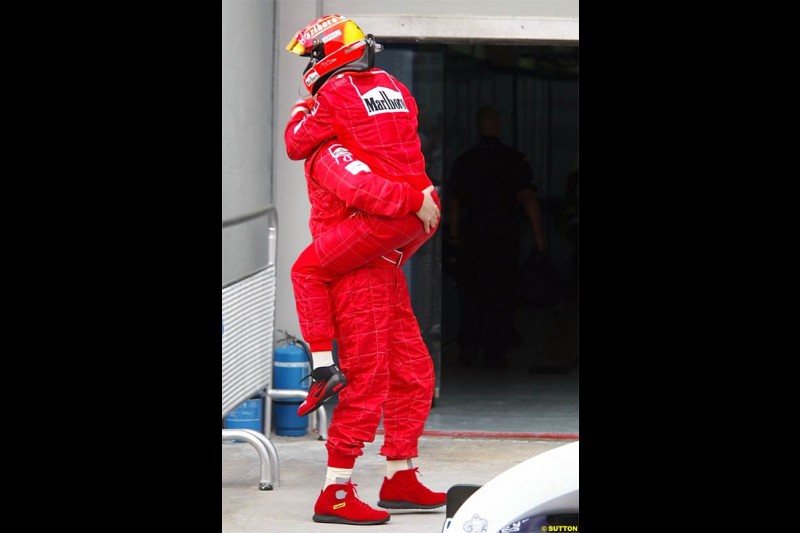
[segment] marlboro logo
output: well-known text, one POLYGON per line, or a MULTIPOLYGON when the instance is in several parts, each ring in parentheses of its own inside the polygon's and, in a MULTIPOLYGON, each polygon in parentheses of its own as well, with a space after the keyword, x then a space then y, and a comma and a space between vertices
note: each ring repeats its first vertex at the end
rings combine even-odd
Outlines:
POLYGON ((306 28, 302 38, 307 41, 326 29, 335 24, 347 20, 347 17, 340 17, 335 15, 324 19, 316 23, 312 26, 306 28))
POLYGON ((405 112, 409 111, 404 101, 400 92, 389 88, 381 87, 376 87, 361 96, 368 114, 370 116, 382 113, 405 112))

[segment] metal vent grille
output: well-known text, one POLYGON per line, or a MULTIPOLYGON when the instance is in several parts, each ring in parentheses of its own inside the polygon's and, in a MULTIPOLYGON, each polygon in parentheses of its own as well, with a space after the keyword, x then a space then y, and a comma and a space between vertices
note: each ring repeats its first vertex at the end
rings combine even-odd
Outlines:
POLYGON ((276 266, 272 264, 257 272, 222 289, 222 318, 224 322, 224 332, 222 336, 222 414, 223 418, 240 404, 257 392, 271 386, 274 343, 273 342, 276 287, 276 266))

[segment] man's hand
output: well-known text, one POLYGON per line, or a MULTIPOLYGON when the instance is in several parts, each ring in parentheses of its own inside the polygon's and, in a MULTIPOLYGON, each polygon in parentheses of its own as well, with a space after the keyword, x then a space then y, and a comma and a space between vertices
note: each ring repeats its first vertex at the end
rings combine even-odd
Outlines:
POLYGON ((313 108, 315 101, 313 97, 307 97, 309 98, 300 99, 296 101, 290 113, 290 117, 294 116, 297 113, 301 112, 306 114, 310 113, 313 108))
POLYGON ((430 233, 431 228, 435 228, 438 223, 440 215, 440 211, 432 197, 434 186, 432 185, 422 191, 424 198, 422 206, 415 214, 420 218, 424 225, 425 232, 430 233))

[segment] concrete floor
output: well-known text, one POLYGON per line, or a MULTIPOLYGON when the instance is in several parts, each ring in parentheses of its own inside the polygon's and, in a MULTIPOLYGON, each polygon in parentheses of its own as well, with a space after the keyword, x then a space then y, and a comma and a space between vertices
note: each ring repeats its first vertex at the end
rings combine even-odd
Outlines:
MULTIPOLYGON (((571 343, 576 334, 576 325, 560 326, 552 310, 521 309, 517 317, 517 330, 524 335, 521 345, 510 354, 510 367, 502 370, 485 370, 479 361, 467 368, 456 365, 457 351, 451 344, 442 350, 440 389, 426 424, 426 430, 419 444, 420 455, 414 464, 419 467, 423 482, 432 490, 443 491, 456 484, 483 484, 509 468, 535 455, 578 439, 579 405, 578 399, 579 371, 577 361, 567 373, 529 373, 529 366, 572 363, 578 348, 571 343)), ((222 442, 222 532, 227 533, 276 533, 353 531, 353 526, 312 522, 313 507, 324 481, 326 458, 325 443, 310 433, 301 437, 278 436, 271 432, 270 439, 277 450, 280 470, 280 485, 271 491, 258 491, 261 464, 255 449, 247 443, 222 442)), ((375 441, 366 445, 363 456, 357 461, 353 479, 362 500, 375 507, 384 473, 384 458, 378 454, 382 439, 380 432, 375 441)), ((424 511, 392 511, 392 519, 386 525, 391 531, 412 533, 440 532, 446 516, 443 508, 424 511)), ((337 401, 335 397, 325 404, 329 421, 337 401)))
POLYGON ((532 361, 518 353, 512 353, 509 368, 501 370, 485 370, 479 363, 466 369, 454 363, 456 354, 445 352, 439 396, 435 401, 426 424, 426 432, 448 433, 454 435, 469 433, 479 436, 483 433, 509 433, 526 434, 530 436, 577 436, 579 432, 579 370, 577 366, 568 372, 558 374, 528 373, 532 361))
MULTIPOLYGON (((260 463, 255 451, 249 444, 226 441, 222 445, 222 532, 227 533, 353 532, 354 526, 312 522, 313 506, 324 482, 326 454, 324 442, 309 434, 303 437, 272 436, 271 440, 277 450, 280 466, 280 485, 271 491, 259 491, 260 463)), ((415 462, 426 485, 433 490, 446 492, 452 485, 464 483, 481 485, 511 467, 535 455, 567 443, 572 440, 472 439, 441 437, 423 437, 419 443, 420 455, 415 462)), ((366 445, 363 456, 357 461, 353 479, 361 500, 375 507, 384 473, 384 458, 378 454, 381 442, 380 435, 375 442, 366 445)), ((400 533, 439 533, 445 520, 445 506, 435 510, 415 511, 391 511, 391 521, 377 527, 400 533)))

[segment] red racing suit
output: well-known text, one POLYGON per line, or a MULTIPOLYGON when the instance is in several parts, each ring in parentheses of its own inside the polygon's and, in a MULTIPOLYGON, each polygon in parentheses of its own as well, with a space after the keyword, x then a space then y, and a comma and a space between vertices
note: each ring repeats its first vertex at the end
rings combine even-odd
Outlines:
MULTIPOLYGON (((338 142, 328 141, 306 163, 306 176, 313 175, 315 180, 309 179, 308 188, 311 205, 310 229, 314 240, 300 255, 292 267, 291 276, 301 334, 313 352, 332 349, 334 331, 329 291, 331 282, 340 275, 376 260, 392 262, 401 267, 433 233, 425 234, 422 222, 413 212, 419 209, 417 202, 421 193, 407 184, 386 180, 373 173, 338 142), (332 193, 339 202, 335 210, 329 200, 332 193), (324 191, 321 200, 315 197, 324 191)), ((440 207, 439 197, 434 191, 433 198, 440 207)))
POLYGON ((290 121, 285 130, 285 139, 288 157, 294 160, 307 159, 323 140, 335 138, 376 173, 390 180, 407 182, 419 192, 432 184, 425 171, 425 162, 418 133, 418 109, 415 99, 405 85, 388 73, 376 68, 361 72, 348 71, 333 76, 320 88, 315 97, 316 103, 310 114, 290 121))
MULTIPOLYGON (((363 454, 364 442, 373 442, 382 416, 385 435, 380 454, 392 460, 415 458, 418 452, 417 445, 429 413, 434 390, 434 372, 431 356, 421 336, 418 322, 413 312, 405 276, 399 266, 433 234, 422 231, 408 246, 402 260, 395 262, 380 258, 336 278, 330 285, 330 300, 340 368, 347 378, 348 385, 339 391, 339 401, 333 412, 327 440, 328 466, 352 469, 357 457, 363 454)), ((408 185, 384 180, 367 171, 352 173, 345 168, 358 160, 338 143, 328 141, 305 163, 311 212, 309 227, 315 240, 354 221, 355 228, 369 219, 389 221, 407 220, 421 227, 422 223, 414 214, 396 219, 367 215, 355 207, 392 216, 411 210, 408 185)), ((302 296, 297 306, 315 307, 313 301, 304 301, 302 296)), ((369 234, 370 228, 364 225, 362 233, 369 234)))
MULTIPOLYGON (((312 351, 332 350, 333 327, 330 317, 330 304, 327 300, 328 285, 335 277, 389 253, 402 265, 425 239, 413 246, 424 234, 423 223, 413 214, 420 209, 423 199, 420 191, 432 184, 428 177, 417 131, 417 111, 416 101, 405 86, 385 71, 374 68, 365 72, 346 72, 329 79, 318 92, 312 112, 305 115, 298 113, 291 117, 285 129, 285 139, 288 156, 292 159, 308 159, 324 140, 335 139, 351 150, 352 154, 339 145, 349 159, 344 168, 354 175, 360 175, 358 183, 344 179, 342 166, 328 167, 326 175, 333 181, 325 186, 346 189, 349 196, 340 196, 349 205, 382 217, 404 217, 392 220, 361 215, 342 224, 323 236, 312 229, 315 242, 302 253, 291 269, 301 333, 312 351), (383 203, 373 201, 373 205, 357 204, 356 188, 369 182, 371 171, 395 182, 407 184, 404 189, 392 189, 395 195, 405 195, 401 202, 398 197, 387 197, 383 203), (399 249, 402 253, 390 252, 399 249)), ((365 193, 382 196, 391 188, 383 179, 381 186, 365 193)), ((321 164, 329 165, 327 156, 321 164)))

